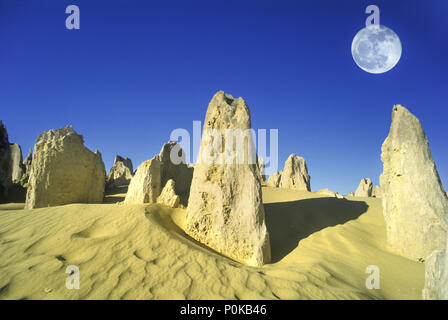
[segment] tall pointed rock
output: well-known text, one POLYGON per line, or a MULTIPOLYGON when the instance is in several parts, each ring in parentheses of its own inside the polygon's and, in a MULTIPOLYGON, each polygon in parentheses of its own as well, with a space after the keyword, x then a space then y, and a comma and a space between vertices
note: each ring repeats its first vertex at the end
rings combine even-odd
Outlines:
POLYGON ((249 108, 242 98, 235 99, 230 95, 220 91, 214 95, 208 107, 204 124, 204 129, 199 152, 198 162, 194 170, 186 218, 186 232, 195 239, 223 254, 237 261, 253 266, 260 266, 270 261, 270 250, 269 237, 265 223, 265 217, 262 199, 261 184, 251 132, 251 124, 249 108))
POLYGON ((380 182, 382 193, 383 212, 387 229, 387 242, 390 249, 396 253, 411 259, 424 259, 434 251, 443 249, 446 243, 448 224, 448 200, 445 194, 434 162, 431 153, 427 139, 419 120, 401 105, 394 105, 392 115, 392 122, 389 134, 383 144, 381 157, 383 164, 383 172, 380 178, 380 182))

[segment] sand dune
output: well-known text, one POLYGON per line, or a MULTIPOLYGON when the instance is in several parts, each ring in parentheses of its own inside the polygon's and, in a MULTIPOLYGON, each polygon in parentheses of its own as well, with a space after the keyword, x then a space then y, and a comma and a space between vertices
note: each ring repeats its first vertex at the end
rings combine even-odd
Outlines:
POLYGON ((0 204, 0 299, 420 299, 424 280, 424 265, 390 253, 386 248, 386 232, 379 199, 349 197, 345 200, 325 197, 316 193, 264 187, 263 192, 267 226, 270 233, 273 263, 260 268, 248 267, 216 253, 188 237, 182 230, 185 214, 185 209, 172 209, 159 205, 125 205, 113 202, 122 200, 122 193, 118 191, 106 198, 107 205, 77 204, 24 211, 23 204, 0 204), (366 276, 365 270, 368 265, 377 265, 381 272, 381 290, 368 290, 365 285, 366 276), (80 268, 80 290, 68 290, 65 285, 67 275, 65 271, 70 264, 80 268))

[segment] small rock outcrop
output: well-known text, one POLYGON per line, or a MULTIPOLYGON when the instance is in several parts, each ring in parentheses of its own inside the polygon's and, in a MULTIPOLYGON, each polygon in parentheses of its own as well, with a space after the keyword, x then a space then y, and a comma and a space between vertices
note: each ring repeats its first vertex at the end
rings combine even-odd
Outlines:
POLYGON ((445 249, 441 250, 435 250, 432 254, 428 256, 425 262, 425 284, 422 295, 424 300, 448 300, 448 237, 445 249))
POLYGON ((358 197, 371 197, 372 195, 372 185, 373 187, 372 181, 368 178, 363 178, 360 182, 359 186, 358 187, 355 192, 355 196, 358 197))
MULTIPOLYGON (((161 196, 160 201, 167 201, 167 205, 172 206, 172 200, 166 200, 171 196, 170 189, 173 188, 174 195, 178 198, 183 205, 187 203, 189 193, 194 169, 193 166, 187 165, 185 159, 185 154, 178 143, 171 141, 163 145, 159 154, 155 155, 153 159, 145 161, 137 169, 134 176, 131 180, 125 200, 125 203, 154 203, 158 202, 158 197, 161 196), (172 180, 165 191, 165 188, 170 180, 172 180), (165 192, 162 196, 163 189, 165 192)), ((180 206, 177 202, 176 206, 180 206)))
POLYGON ((276 172, 276 173, 269 176, 267 183, 268 186, 273 187, 279 187, 281 176, 281 172, 276 172))
POLYGON ((105 167, 100 153, 91 151, 84 146, 83 136, 76 133, 70 125, 57 130, 52 130, 40 134, 34 147, 31 169, 28 185, 25 208, 29 209, 75 203, 102 203, 104 195, 105 183, 105 167))
POLYGON ((251 130, 250 112, 246 102, 241 98, 236 99, 221 91, 214 95, 207 109, 197 164, 195 166, 186 216, 186 231, 190 236, 220 253, 233 259, 251 266, 260 266, 270 261, 270 247, 269 236, 266 228, 261 186, 260 175, 254 153, 254 142, 251 135, 246 136, 248 143, 234 148, 233 139, 227 139, 229 132, 239 137, 251 130), (221 162, 223 153, 233 160, 244 154, 243 161, 221 162))
POLYGON ((310 178, 304 158, 296 156, 295 154, 291 154, 288 158, 281 173, 281 178, 279 183, 279 187, 284 188, 298 190, 311 191, 310 184, 310 178))
POLYGON ((434 251, 444 249, 446 243, 448 226, 448 200, 442 187, 441 181, 431 154, 427 139, 419 120, 405 108, 400 105, 395 105, 392 112, 392 122, 388 136, 382 146, 382 152, 381 159, 383 163, 383 172, 380 177, 380 185, 382 192, 382 202, 387 231, 387 242, 390 249, 394 252, 411 259, 424 259, 434 251))
POLYGON ((122 186, 129 185, 130 182, 133 176, 133 167, 131 159, 117 155, 114 160, 114 163, 107 177, 106 183, 106 187, 111 189, 117 187, 122 186))
POLYGON ((129 185, 127 193, 125 198, 124 203, 131 204, 156 203, 161 191, 161 172, 162 168, 161 163, 158 159, 154 158, 142 163, 137 169, 129 185))
POLYGON ((266 184, 271 187, 278 187, 290 189, 299 190, 311 191, 310 184, 310 176, 309 176, 305 160, 301 157, 296 156, 295 154, 291 154, 285 163, 283 170, 274 174, 270 175, 266 184))
POLYGON ((327 188, 317 191, 316 193, 340 199, 344 199, 346 198, 337 192, 333 192, 327 188))
POLYGON ((175 208, 179 207, 180 202, 180 198, 175 192, 175 182, 173 179, 169 179, 171 180, 168 180, 163 189, 160 195, 157 199, 157 203, 165 205, 170 207, 175 208))
POLYGON ((169 180, 174 180, 175 184, 175 192, 184 199, 188 199, 193 175, 193 168, 186 163, 185 152, 181 148, 179 143, 171 141, 164 144, 159 154, 154 157, 160 161, 162 167, 161 178, 161 186, 164 187, 169 180))

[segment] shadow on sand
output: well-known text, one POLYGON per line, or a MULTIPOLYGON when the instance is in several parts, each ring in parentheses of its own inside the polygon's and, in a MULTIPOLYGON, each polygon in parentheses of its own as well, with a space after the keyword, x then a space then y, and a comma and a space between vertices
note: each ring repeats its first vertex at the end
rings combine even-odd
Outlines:
POLYGON ((112 204, 124 201, 128 188, 127 184, 126 185, 120 186, 112 188, 107 188, 105 191, 105 196, 103 202, 103 203, 108 204, 112 204))
POLYGON ((343 199, 329 198, 314 198, 302 200, 264 204, 267 228, 270 236, 272 263, 278 262, 296 248, 300 240, 301 240, 316 232, 328 227, 344 223, 348 221, 356 219, 368 210, 368 205, 362 201, 352 201, 343 199))

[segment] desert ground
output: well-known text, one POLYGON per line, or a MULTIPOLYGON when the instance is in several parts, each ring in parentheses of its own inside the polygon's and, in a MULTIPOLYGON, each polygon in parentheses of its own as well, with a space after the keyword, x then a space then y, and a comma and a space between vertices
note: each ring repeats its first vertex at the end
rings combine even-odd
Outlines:
POLYGON ((262 191, 268 229, 271 243, 272 262, 259 268, 246 266, 219 254, 192 239, 183 231, 186 211, 180 208, 173 209, 159 204, 130 205, 121 203, 127 190, 117 190, 106 196, 105 204, 74 204, 23 211, 24 203, 0 204, 0 299, 421 299, 425 273, 425 264, 396 255, 386 250, 386 231, 380 198, 348 197, 344 199, 333 198, 317 193, 268 187, 264 186, 262 191), (66 285, 66 268, 70 265, 77 265, 80 271, 80 289, 67 290, 66 285), (374 264, 380 268, 380 289, 367 289, 365 282, 368 276, 365 268, 374 264))

